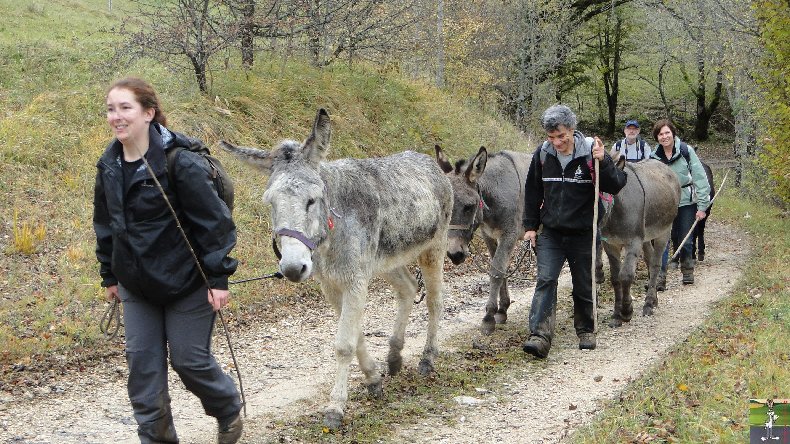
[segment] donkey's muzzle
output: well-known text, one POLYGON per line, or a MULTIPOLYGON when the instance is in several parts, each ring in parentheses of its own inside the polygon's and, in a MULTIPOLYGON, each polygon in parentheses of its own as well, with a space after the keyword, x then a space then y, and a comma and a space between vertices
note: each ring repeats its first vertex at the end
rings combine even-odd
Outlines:
POLYGON ((447 252, 447 255, 454 265, 459 265, 464 262, 467 256, 463 251, 459 251, 455 252, 447 252))
POLYGON ((294 263, 284 264, 281 262, 280 266, 280 270, 283 276, 289 280, 297 283, 302 282, 310 276, 311 268, 308 264, 302 263, 294 263))

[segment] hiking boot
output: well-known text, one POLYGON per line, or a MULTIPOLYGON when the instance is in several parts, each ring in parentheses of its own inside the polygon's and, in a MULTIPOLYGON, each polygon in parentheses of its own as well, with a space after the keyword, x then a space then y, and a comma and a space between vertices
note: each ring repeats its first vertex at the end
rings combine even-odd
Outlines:
POLYGON ((217 439, 217 444, 234 444, 241 438, 243 427, 241 416, 237 414, 233 420, 223 427, 220 422, 217 439))
POLYGON ((694 282, 694 277, 693 273, 694 269, 694 260, 690 258, 686 258, 681 262, 682 282, 684 285, 693 284, 694 282))
POLYGON ((538 358, 543 359, 547 357, 549 352, 550 346, 549 342, 542 338, 538 336, 530 336, 528 340, 524 343, 522 347, 523 351, 538 358))
POLYGON ((694 281, 693 268, 691 269, 683 270, 682 273, 682 283, 685 285, 694 284, 694 281))
POLYGON ((656 290, 659 291, 665 291, 666 287, 666 271, 660 270, 658 276, 657 275, 656 286, 656 290))
POLYGON ((579 350, 594 350, 596 347, 596 334, 591 332, 586 333, 581 333, 578 335, 579 341, 579 350))

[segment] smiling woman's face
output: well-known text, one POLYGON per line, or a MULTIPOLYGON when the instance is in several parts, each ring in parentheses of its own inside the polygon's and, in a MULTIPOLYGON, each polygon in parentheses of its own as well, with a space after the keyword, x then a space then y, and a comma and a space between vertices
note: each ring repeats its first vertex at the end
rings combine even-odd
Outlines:
POLYGON ((107 95, 107 121, 119 141, 126 147, 128 143, 135 147, 143 149, 148 147, 136 147, 136 142, 144 140, 149 129, 149 125, 153 118, 155 113, 155 109, 144 109, 131 90, 123 88, 114 88, 107 95))
POLYGON ((665 125, 660 130, 657 137, 658 142, 665 148, 671 148, 674 144, 674 135, 669 127, 665 125))

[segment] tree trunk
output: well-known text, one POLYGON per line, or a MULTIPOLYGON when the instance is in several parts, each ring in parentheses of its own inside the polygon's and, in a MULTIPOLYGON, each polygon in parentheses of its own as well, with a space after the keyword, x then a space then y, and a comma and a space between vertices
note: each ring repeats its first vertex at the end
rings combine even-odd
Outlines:
POLYGON ((193 66, 194 71, 199 88, 202 93, 207 93, 207 83, 206 66, 206 62, 198 58, 194 57, 190 57, 191 62, 193 66))
POLYGON ((245 0, 242 6, 242 15, 243 15, 240 33, 241 37, 240 41, 241 45, 242 64, 246 68, 251 68, 254 63, 254 43, 255 25, 254 21, 255 5, 255 0, 245 0))
POLYGON ((309 19, 310 23, 307 30, 309 55, 313 66, 320 67, 322 63, 321 58, 321 0, 311 0, 309 3, 309 19))
POLYGON ((438 0, 437 7, 437 58, 436 81, 436 86, 439 88, 443 88, 445 83, 444 74, 445 63, 444 42, 443 28, 444 10, 444 0, 438 0))
MULTIPOLYGON (((697 92, 697 116, 694 129, 695 138, 700 141, 706 141, 709 137, 709 133, 710 121, 718 106, 721 97, 723 82, 723 72, 719 69, 716 80, 716 86, 710 104, 706 105, 706 99, 705 80, 704 73, 700 72, 698 80, 699 84, 697 92)), ((704 70, 704 60, 700 69, 704 70)))

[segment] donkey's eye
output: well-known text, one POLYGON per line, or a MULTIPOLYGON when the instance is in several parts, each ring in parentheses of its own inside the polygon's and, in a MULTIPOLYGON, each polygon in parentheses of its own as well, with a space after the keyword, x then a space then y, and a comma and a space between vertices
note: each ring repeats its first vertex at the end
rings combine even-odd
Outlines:
POLYGON ((311 198, 307 201, 306 208, 308 210, 309 210, 311 206, 315 203, 315 199, 311 198))
POLYGON ((463 211, 468 214, 474 212, 475 208, 476 208, 475 205, 464 205, 463 211))

